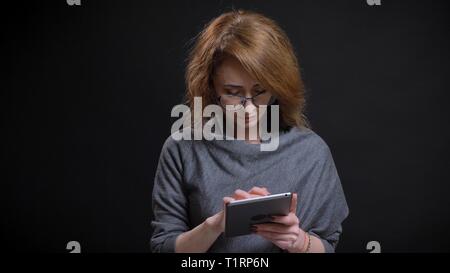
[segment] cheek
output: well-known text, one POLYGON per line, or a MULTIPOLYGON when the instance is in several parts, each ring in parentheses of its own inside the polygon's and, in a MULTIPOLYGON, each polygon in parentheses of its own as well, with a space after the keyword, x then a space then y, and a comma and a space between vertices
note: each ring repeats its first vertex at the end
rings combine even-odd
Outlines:
POLYGON ((257 125, 258 120, 259 119, 255 118, 251 120, 250 120, 247 125, 249 127, 253 127, 257 125))
POLYGON ((258 119, 260 119, 260 117, 263 117, 267 111, 267 108, 258 108, 258 119))

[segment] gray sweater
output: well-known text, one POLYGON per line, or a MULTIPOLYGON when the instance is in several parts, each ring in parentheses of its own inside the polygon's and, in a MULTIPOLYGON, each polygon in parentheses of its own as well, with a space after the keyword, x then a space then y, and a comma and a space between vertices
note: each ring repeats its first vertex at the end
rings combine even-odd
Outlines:
MULTIPOLYGON (((231 196, 236 189, 250 190, 254 186, 266 187, 271 193, 293 192, 298 194, 297 215, 300 221, 300 227, 311 234, 321 238, 327 252, 334 252, 342 230, 342 221, 347 217, 349 212, 339 177, 329 148, 322 138, 308 128, 293 128, 279 135, 279 148, 274 151, 261 151, 258 144, 250 144, 242 140, 184 140, 176 141, 170 137, 164 142, 155 177, 152 200, 154 218, 151 224, 153 231, 150 243, 152 252, 174 252, 175 240, 178 235, 191 229, 202 223, 206 218, 215 214, 223 208, 223 196, 231 196)), ((221 234, 210 248, 208 252, 284 252, 270 242, 255 234, 226 238, 221 234)))

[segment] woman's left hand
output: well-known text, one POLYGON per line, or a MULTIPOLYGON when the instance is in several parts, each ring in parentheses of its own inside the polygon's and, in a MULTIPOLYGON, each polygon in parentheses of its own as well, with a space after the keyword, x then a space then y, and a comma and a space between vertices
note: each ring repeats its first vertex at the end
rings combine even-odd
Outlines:
POLYGON ((273 216, 272 223, 256 224, 252 226, 257 228, 253 229, 255 234, 257 234, 270 241, 282 249, 286 250, 290 252, 299 252, 304 249, 305 241, 305 232, 301 229, 299 225, 300 221, 296 215, 297 201, 297 195, 298 194, 294 193, 289 214, 286 216, 273 216))

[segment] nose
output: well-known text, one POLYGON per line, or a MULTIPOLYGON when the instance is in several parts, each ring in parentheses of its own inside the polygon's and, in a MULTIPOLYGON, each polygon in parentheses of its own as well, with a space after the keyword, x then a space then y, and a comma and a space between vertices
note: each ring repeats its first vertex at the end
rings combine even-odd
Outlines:
POLYGON ((242 99, 244 100, 243 102, 243 106, 246 107, 247 105, 247 103, 250 103, 248 104, 254 107, 256 107, 253 103, 252 99, 251 97, 247 97, 242 99))
POLYGON ((243 107, 246 107, 248 102, 250 104, 253 105, 252 100, 248 98, 246 98, 243 105, 245 106, 243 107))

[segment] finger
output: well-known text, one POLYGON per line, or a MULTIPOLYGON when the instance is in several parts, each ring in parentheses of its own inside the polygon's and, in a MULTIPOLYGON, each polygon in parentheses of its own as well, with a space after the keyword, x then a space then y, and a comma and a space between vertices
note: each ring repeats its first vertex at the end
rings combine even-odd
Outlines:
POLYGON ((284 250, 286 250, 290 248, 292 244, 292 242, 290 241, 274 241, 273 243, 280 248, 284 250))
POLYGON ((264 196, 265 195, 257 194, 249 193, 249 197, 247 198, 252 198, 264 196))
POLYGON ((296 214, 297 206, 298 197, 297 199, 297 193, 294 193, 292 197, 291 207, 290 208, 290 212, 294 212, 292 213, 296 214))
POLYGON ((263 238, 271 242, 278 247, 284 250, 289 249, 289 248, 292 244, 292 242, 291 241, 281 240, 275 240, 261 236, 263 238))
POLYGON ((230 197, 226 196, 228 197, 223 197, 223 208, 222 212, 224 212, 226 209, 227 208, 227 204, 230 203, 230 202, 235 200, 234 198, 230 197))
POLYGON ((231 197, 225 197, 224 196, 223 201, 225 205, 231 202, 232 201, 236 200, 235 199, 231 197))
POLYGON ((272 241, 287 241, 291 242, 296 240, 297 238, 297 236, 293 234, 283 234, 265 231, 257 231, 256 234, 261 236, 272 241))
POLYGON ((271 222, 285 225, 290 226, 297 225, 299 224, 299 220, 297 216, 292 212, 291 212, 286 216, 277 216, 275 215, 271 216, 272 218, 271 222))
POLYGON ((240 189, 237 189, 234 193, 233 198, 235 198, 237 200, 251 198, 252 196, 248 193, 247 192, 240 189))
POLYGON ((253 194, 260 195, 264 196, 269 195, 271 194, 268 192, 266 188, 257 187, 253 187, 248 193, 253 194))
POLYGON ((276 238, 271 237, 271 236, 266 234, 262 232, 258 234, 256 232, 255 234, 271 242, 277 246, 282 249, 288 249, 292 244, 292 239, 276 238))
POLYGON ((278 233, 284 233, 282 234, 291 233, 295 233, 295 226, 288 226, 283 224, 271 223, 267 223, 265 224, 261 224, 253 225, 257 227, 257 231, 264 231, 278 233))

